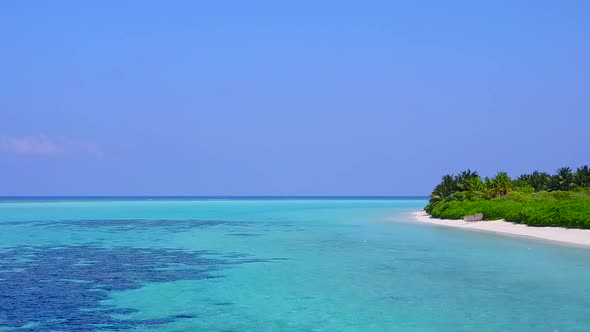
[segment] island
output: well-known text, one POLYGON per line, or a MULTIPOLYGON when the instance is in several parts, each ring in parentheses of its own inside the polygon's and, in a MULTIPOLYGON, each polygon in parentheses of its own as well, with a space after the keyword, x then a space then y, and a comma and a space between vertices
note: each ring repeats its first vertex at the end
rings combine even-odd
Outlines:
POLYGON ((523 174, 513 179, 505 172, 499 172, 493 177, 482 178, 478 173, 468 169, 455 175, 444 175, 442 180, 432 191, 428 205, 424 209, 431 217, 443 219, 459 219, 480 214, 483 220, 501 220, 531 226, 550 226, 568 228, 590 229, 590 169, 588 165, 579 167, 574 171, 568 167, 559 168, 555 174, 537 171, 530 174, 523 174))

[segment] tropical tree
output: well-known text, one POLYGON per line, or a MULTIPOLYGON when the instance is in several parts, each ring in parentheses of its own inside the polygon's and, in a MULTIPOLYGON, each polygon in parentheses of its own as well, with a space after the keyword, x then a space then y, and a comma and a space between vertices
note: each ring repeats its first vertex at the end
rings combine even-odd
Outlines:
POLYGON ((536 192, 545 190, 549 190, 551 187, 551 177, 548 173, 544 172, 535 171, 531 174, 527 174, 521 175, 517 180, 522 181, 533 187, 534 191, 536 192))
POLYGON ((582 187, 590 187, 590 169, 588 165, 584 165, 586 166, 578 167, 575 174, 574 175, 574 182, 577 186, 582 187))
POLYGON ((454 177, 456 185, 458 191, 465 191, 469 190, 469 181, 475 178, 479 178, 478 172, 474 172, 469 169, 468 170, 461 172, 454 177))
POLYGON ((469 191, 478 191, 482 192, 485 191, 485 185, 484 183, 479 176, 471 178, 467 182, 467 187, 469 191))
POLYGON ((521 202, 540 201, 548 197, 563 200, 571 198, 582 199, 586 196, 582 194, 567 192, 573 190, 590 194, 590 167, 586 165, 577 168, 574 173, 570 167, 559 168, 554 176, 545 172, 535 171, 530 174, 523 174, 513 181, 506 172, 499 172, 492 178, 486 177, 482 180, 478 173, 469 169, 455 175, 451 174, 443 176, 441 181, 432 191, 429 204, 424 208, 429 213, 438 210, 434 207, 441 202, 450 204, 454 202, 469 201, 485 199, 492 199, 506 195, 512 191, 516 191, 511 196, 499 201, 509 200, 521 202), (531 195, 539 191, 558 191, 549 195, 531 195))
POLYGON ((571 168, 567 167, 563 167, 557 170, 557 174, 552 177, 551 188, 553 190, 557 190, 566 191, 572 189, 577 185, 574 182, 574 175, 572 172, 571 168))
POLYGON ((487 179, 486 185, 487 187, 487 197, 493 197, 504 196, 513 189, 513 184, 511 179, 506 172, 498 172, 495 177, 491 179, 487 179))
POLYGON ((449 197, 451 194, 457 190, 457 187, 454 175, 446 175, 442 177, 442 181, 435 187, 431 195, 430 201, 430 205, 433 206, 439 202, 449 197))
POLYGON ((473 177, 466 181, 467 185, 467 189, 465 197, 466 199, 470 200, 483 197, 486 189, 486 187, 484 183, 479 176, 475 176, 477 177, 473 177))

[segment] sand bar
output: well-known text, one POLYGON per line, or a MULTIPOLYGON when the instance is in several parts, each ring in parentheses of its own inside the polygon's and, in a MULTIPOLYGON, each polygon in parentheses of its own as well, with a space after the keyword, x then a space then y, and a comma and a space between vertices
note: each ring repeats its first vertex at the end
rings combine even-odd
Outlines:
POLYGON ((438 219, 432 217, 423 211, 413 212, 412 216, 416 221, 447 227, 453 227, 470 230, 490 232, 518 236, 522 236, 564 243, 586 246, 590 246, 590 229, 571 229, 555 227, 531 227, 526 225, 513 223, 502 220, 490 221, 468 222, 461 220, 438 219))

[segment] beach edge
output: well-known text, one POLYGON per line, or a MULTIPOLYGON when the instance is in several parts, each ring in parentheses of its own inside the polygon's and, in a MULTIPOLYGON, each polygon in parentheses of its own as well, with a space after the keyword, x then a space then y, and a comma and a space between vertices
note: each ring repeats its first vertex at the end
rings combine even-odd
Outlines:
POLYGON ((438 226, 458 228, 467 230, 494 233, 509 236, 525 237, 565 244, 588 247, 590 247, 590 229, 572 229, 556 227, 532 227, 527 225, 508 222, 504 220, 469 222, 461 220, 441 219, 433 217, 423 210, 411 212, 411 216, 414 221, 438 226))

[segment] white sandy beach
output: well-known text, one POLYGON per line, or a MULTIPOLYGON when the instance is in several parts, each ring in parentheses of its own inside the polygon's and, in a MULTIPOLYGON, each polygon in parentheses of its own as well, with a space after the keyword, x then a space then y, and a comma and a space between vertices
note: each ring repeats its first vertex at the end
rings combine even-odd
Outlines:
POLYGON ((590 246, 590 230, 574 229, 570 229, 555 227, 532 227, 525 225, 513 223, 502 220, 490 221, 468 222, 461 220, 438 219, 432 217, 423 211, 413 212, 412 217, 417 221, 445 227, 453 227, 470 230, 490 232, 518 236, 522 236, 536 238, 546 240, 585 246, 590 246))

